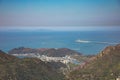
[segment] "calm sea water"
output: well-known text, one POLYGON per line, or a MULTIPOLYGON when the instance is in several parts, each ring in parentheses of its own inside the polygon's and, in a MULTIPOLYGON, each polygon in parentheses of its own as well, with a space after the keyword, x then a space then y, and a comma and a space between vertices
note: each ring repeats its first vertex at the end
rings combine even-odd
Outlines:
POLYGON ((84 54, 96 54, 98 53, 107 46, 112 45, 116 45, 114 44, 109 44, 112 43, 120 43, 120 32, 118 31, 87 31, 66 31, 68 32, 62 31, 57 32, 55 31, 51 32, 47 31, 45 32, 41 31, 37 32, 28 32, 22 31, 24 32, 0 32, 0 49, 6 52, 13 48, 21 47, 38 48, 69 48, 80 52, 84 54), (82 40, 92 41, 87 43, 81 42, 82 43, 74 42, 79 39, 82 40), (100 43, 95 43, 98 42, 100 43))

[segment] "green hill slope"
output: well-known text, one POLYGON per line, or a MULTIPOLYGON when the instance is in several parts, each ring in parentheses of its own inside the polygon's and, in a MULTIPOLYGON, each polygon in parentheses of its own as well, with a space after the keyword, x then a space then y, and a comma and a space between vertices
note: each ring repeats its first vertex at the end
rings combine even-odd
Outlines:
POLYGON ((44 62, 39 59, 33 58, 29 58, 19 59, 15 57, 4 53, 5 52, 0 51, 0 80, 64 80, 64 76, 61 73, 57 72, 58 71, 50 66, 52 65, 48 65, 50 64, 44 62))
POLYGON ((120 45, 115 45, 117 46, 111 46, 107 47, 100 53, 95 57, 88 62, 83 66, 82 67, 71 72, 68 77, 68 80, 116 80, 117 77, 120 76, 120 45))

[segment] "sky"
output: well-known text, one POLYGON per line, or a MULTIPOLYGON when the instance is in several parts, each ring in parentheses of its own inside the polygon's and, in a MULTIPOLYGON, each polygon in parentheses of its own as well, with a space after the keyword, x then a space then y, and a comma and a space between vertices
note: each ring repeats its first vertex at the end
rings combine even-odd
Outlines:
POLYGON ((0 0, 0 27, 11 27, 20 26, 18 27, 25 26, 120 26, 120 0, 0 0))

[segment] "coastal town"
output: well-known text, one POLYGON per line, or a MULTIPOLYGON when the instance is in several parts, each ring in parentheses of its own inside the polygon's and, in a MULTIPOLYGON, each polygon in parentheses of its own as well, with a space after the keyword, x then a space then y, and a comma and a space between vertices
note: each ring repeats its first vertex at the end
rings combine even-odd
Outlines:
POLYGON ((24 54, 11 54, 18 57, 35 57, 45 62, 53 62, 51 61, 56 62, 60 62, 65 64, 70 63, 74 63, 79 62, 77 60, 73 58, 68 55, 67 55, 63 57, 55 57, 44 55, 37 54, 31 53, 28 53, 24 54))
POLYGON ((45 55, 37 55, 39 56, 35 56, 43 61, 52 62, 52 61, 56 62, 60 62, 65 64, 70 63, 75 63, 73 62, 78 61, 76 59, 72 58, 71 57, 67 55, 64 57, 49 57, 45 55))

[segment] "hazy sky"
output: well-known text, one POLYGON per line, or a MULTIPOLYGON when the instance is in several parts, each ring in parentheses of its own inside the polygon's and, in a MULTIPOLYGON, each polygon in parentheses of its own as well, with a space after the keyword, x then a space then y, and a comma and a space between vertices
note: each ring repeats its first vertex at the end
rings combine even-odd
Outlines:
POLYGON ((120 0, 0 0, 0 24, 1 28, 3 26, 85 26, 83 25, 92 26, 120 26, 120 0))

